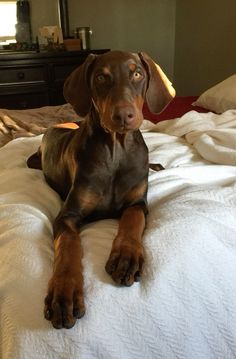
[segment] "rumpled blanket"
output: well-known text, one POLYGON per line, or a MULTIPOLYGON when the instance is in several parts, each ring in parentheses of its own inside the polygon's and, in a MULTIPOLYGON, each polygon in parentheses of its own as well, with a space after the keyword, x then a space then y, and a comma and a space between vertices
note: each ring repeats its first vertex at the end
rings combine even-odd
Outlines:
MULTIPOLYGON (((140 358, 157 359, 236 359, 236 166, 222 164, 226 159, 225 152, 217 158, 215 148, 220 152, 226 146, 218 146, 218 142, 210 141, 210 147, 214 157, 214 163, 208 159, 208 150, 201 148, 201 156, 195 143, 186 137, 200 131, 199 140, 205 132, 215 130, 217 116, 201 117, 201 132, 197 121, 191 126, 190 115, 186 114, 188 128, 183 118, 171 122, 166 121, 155 126, 146 120, 143 125, 143 135, 149 149, 149 158, 151 163, 160 163, 165 167, 165 171, 155 172, 150 170, 148 199, 149 203, 149 213, 143 240, 145 248, 145 262, 142 280, 129 288, 115 285, 104 269, 118 225, 116 220, 97 221, 86 226, 80 231, 84 253, 83 264, 86 313, 71 330, 55 330, 43 317, 43 304, 48 281, 52 273, 53 257, 52 224, 61 206, 60 198, 46 183, 41 171, 27 168, 25 159, 39 147, 42 135, 31 138, 19 138, 0 148, 0 358, 5 359, 105 359, 127 359, 140 358)), ((221 118, 221 129, 225 135, 223 139, 226 145, 231 115, 226 114, 225 121, 221 118)), ((231 152, 235 154, 235 141, 232 142, 231 152)), ((233 124, 235 114, 231 113, 233 124)))
POLYGON ((160 122, 152 127, 155 131, 162 132, 175 136, 185 138, 185 140, 195 148, 202 157, 212 162, 230 165, 236 165, 236 110, 229 110, 219 115, 210 112, 208 113, 199 113, 195 111, 190 111, 180 118, 178 119, 160 122))
POLYGON ((77 121, 78 117, 69 104, 58 106, 48 106, 37 109, 17 110, 12 110, 0 109, 0 147, 4 145, 13 139, 20 137, 30 137, 44 133, 47 128, 57 123, 61 123, 73 121, 77 121))

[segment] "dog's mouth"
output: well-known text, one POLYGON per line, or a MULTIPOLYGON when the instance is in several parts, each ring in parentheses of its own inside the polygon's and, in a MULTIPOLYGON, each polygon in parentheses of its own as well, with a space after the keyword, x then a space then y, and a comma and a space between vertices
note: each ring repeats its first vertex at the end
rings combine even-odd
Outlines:
POLYGON ((143 121, 143 115, 142 110, 143 104, 143 100, 141 101, 139 97, 129 99, 129 101, 125 100, 120 100, 114 103, 109 96, 105 100, 101 101, 97 101, 93 100, 94 107, 99 115, 100 124, 105 131, 110 133, 114 133, 125 134, 129 132, 135 131, 139 129, 143 121))
POLYGON ((135 131, 139 129, 142 123, 143 119, 143 117, 137 117, 139 118, 135 118, 131 123, 127 123, 124 121, 120 121, 117 123, 114 122, 111 118, 107 119, 101 119, 101 125, 106 132, 108 132, 112 133, 116 132, 120 134, 125 134, 128 132, 130 132, 135 131))
POLYGON ((105 108, 104 111, 99 111, 100 117, 100 122, 105 131, 114 133, 115 132, 122 134, 133 131, 138 130, 142 123, 143 117, 142 110, 134 106, 128 105, 123 106, 116 106, 110 111, 105 108))

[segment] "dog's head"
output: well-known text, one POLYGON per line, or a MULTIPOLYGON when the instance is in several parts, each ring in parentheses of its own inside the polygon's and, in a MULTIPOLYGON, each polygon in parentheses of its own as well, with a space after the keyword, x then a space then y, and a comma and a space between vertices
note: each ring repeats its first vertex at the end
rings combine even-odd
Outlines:
POLYGON ((73 107, 78 114, 83 117, 87 115, 93 105, 99 115, 101 124, 108 132, 115 132, 124 133, 131 130, 135 130, 139 128, 143 119, 142 110, 145 99, 151 112, 158 113, 162 111, 172 99, 175 95, 175 91, 170 82, 159 66, 145 53, 136 54, 132 53, 117 51, 112 51, 101 55, 96 55, 90 54, 84 63, 75 70, 71 74, 66 81, 64 87, 64 94, 65 98, 73 107))

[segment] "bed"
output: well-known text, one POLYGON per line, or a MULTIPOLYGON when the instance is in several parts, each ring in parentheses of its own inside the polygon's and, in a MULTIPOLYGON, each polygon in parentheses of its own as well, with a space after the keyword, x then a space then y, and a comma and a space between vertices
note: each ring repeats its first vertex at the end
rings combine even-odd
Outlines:
MULTIPOLYGON (((4 359, 43 359, 132 358, 197 359, 236 358, 236 352, 236 110, 232 108, 217 114, 213 110, 193 106, 192 101, 198 98, 176 98, 167 112, 143 122, 142 132, 149 149, 150 162, 161 163, 165 168, 164 172, 149 171, 149 213, 144 237, 145 251, 145 266, 142 281, 129 288, 116 286, 105 272, 104 268, 117 227, 117 220, 103 220, 85 226, 81 232, 84 255, 83 261, 85 280, 86 314, 71 330, 56 330, 43 318, 43 303, 53 263, 52 223, 62 204, 59 197, 46 183, 41 171, 27 168, 25 159, 37 149, 46 128, 52 123, 79 120, 69 105, 21 111, 0 109, 0 138, 1 142, 0 159, 0 357, 4 359)), ((145 118, 151 115, 144 109, 145 118)))

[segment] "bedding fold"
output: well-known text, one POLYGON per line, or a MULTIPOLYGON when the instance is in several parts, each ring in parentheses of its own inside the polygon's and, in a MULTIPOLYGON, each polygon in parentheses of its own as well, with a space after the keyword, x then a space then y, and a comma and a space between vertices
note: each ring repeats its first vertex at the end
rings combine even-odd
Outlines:
POLYGON ((187 142, 194 147, 203 158, 214 163, 229 165, 236 165, 236 110, 228 110, 222 114, 218 115, 211 112, 207 113, 199 113, 195 111, 190 111, 180 118, 161 122, 151 127, 153 129, 173 136, 184 137, 187 142))
POLYGON ((4 145, 13 139, 20 137, 30 137, 44 133, 48 127, 58 123, 70 122, 78 120, 78 116, 77 116, 72 108, 70 104, 66 104, 58 106, 47 106, 37 109, 18 110, 14 110, 0 109, 0 147, 4 145))

